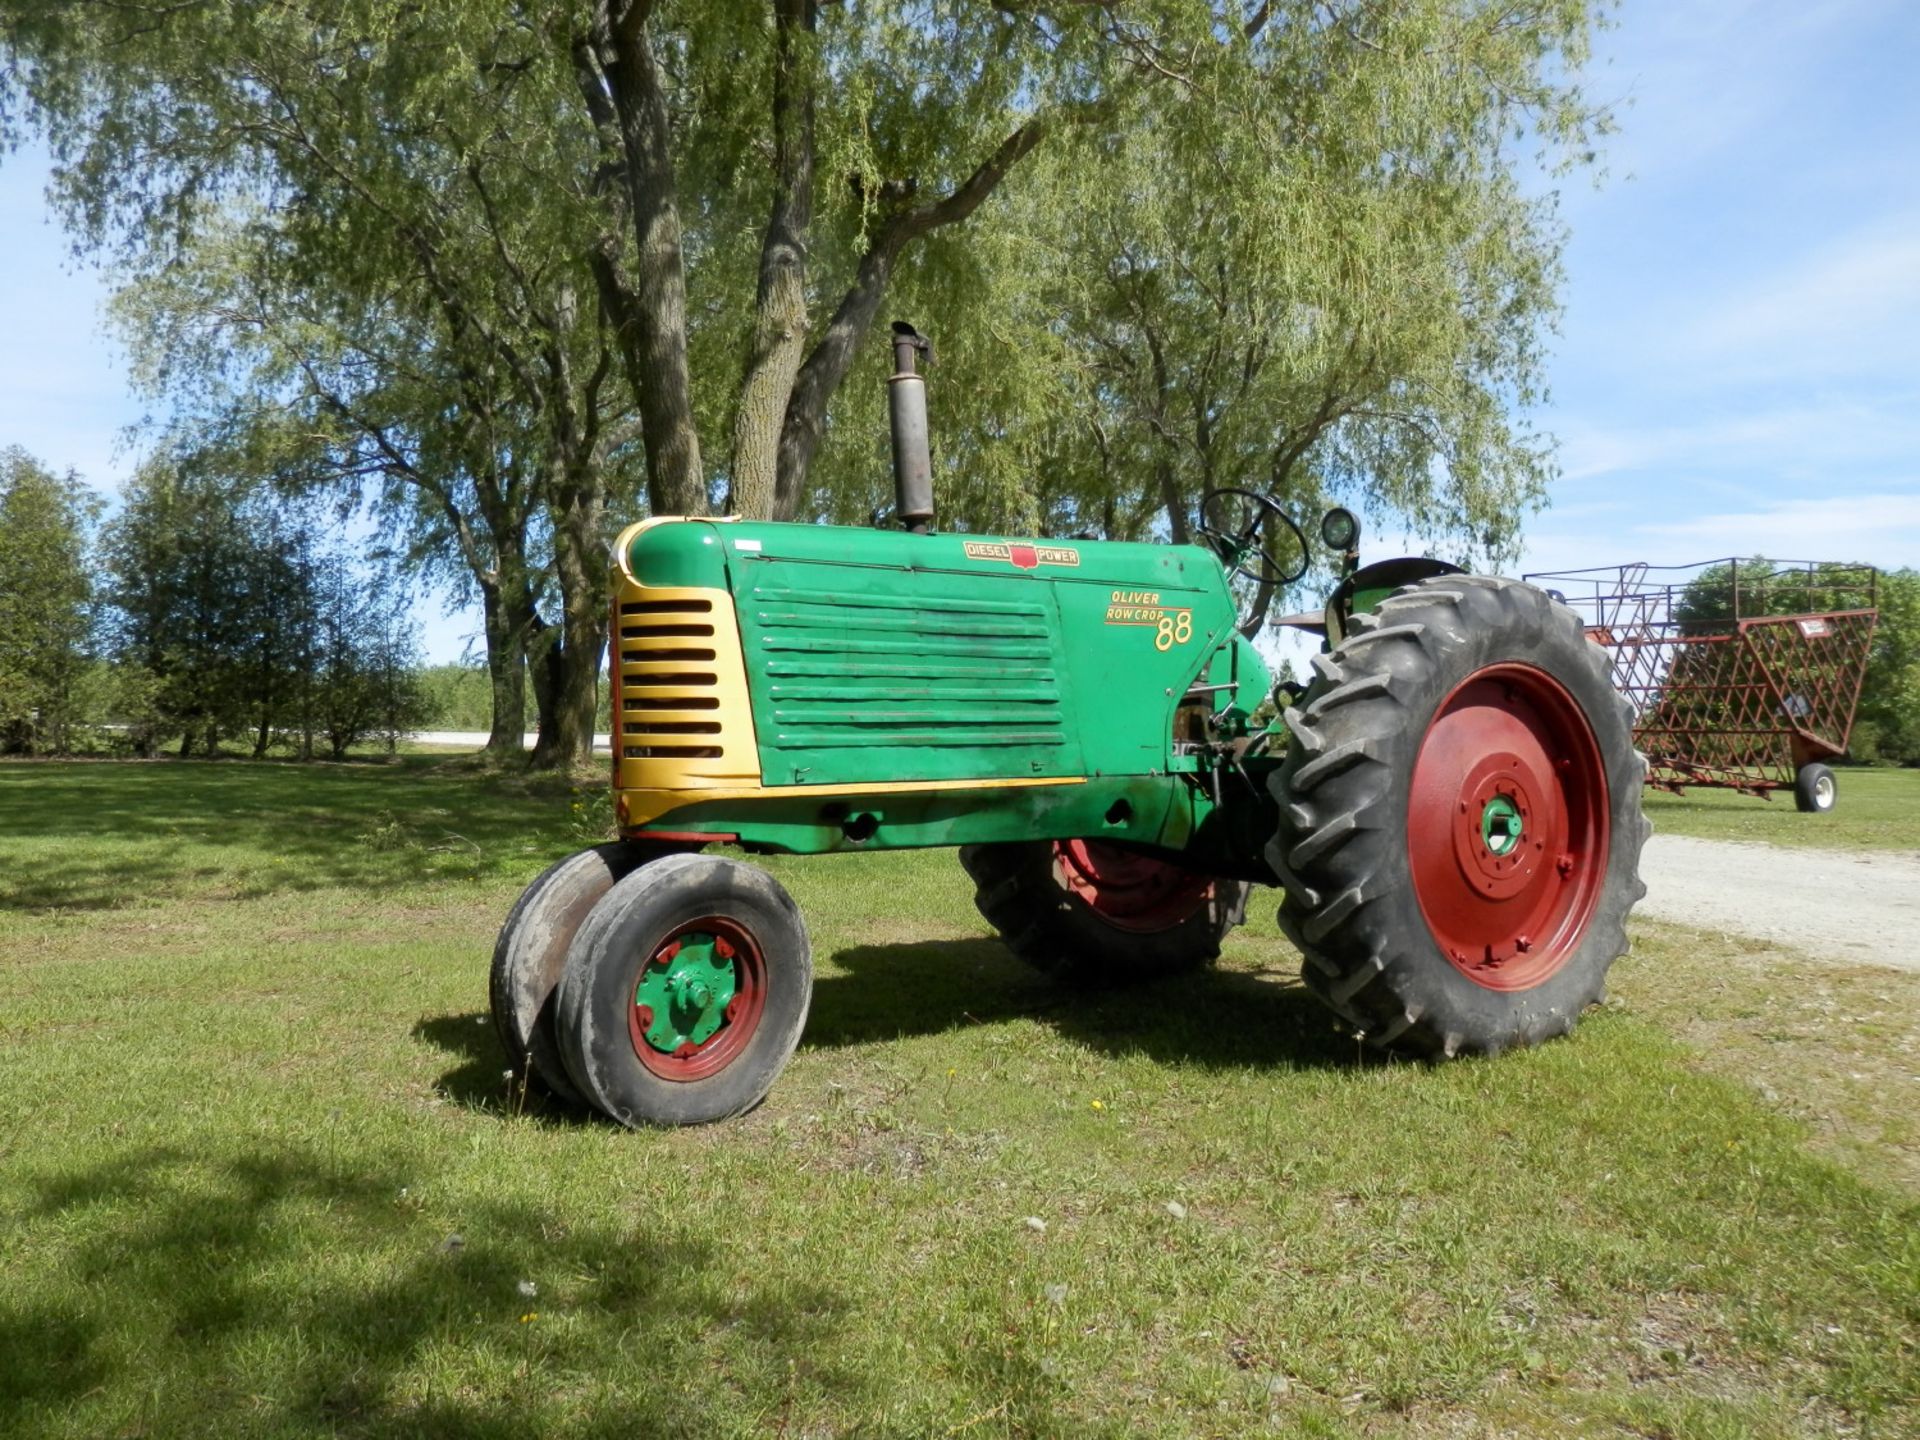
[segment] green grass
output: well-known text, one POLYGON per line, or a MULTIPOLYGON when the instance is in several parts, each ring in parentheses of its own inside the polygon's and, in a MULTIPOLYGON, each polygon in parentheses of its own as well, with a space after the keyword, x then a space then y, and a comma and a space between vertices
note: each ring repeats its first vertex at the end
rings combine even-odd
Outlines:
POLYGON ((739 1122, 688 1132, 632 1134, 566 1114, 518 1113, 483 1008, 492 933, 522 882, 591 833, 600 802, 419 757, 381 766, 130 764, 0 765, 0 1434, 101 1435, 1384 1435, 1887 1436, 1920 1434, 1920 1223, 1899 1123, 1915 1088, 1839 1103, 1848 1048, 1872 1050, 1891 1086, 1920 1008, 1915 988, 1884 988, 1876 1019, 1843 987, 1829 1027, 1775 1014, 1776 971, 1649 927, 1605 1008, 1570 1041, 1498 1060, 1433 1067, 1363 1061, 1301 990, 1264 897, 1217 973, 1102 999, 1073 998, 1026 972, 986 935, 950 853, 773 861, 810 919, 819 981, 804 1047, 764 1107, 739 1122), (1769 1024, 1804 1027, 1795 1065, 1768 1079, 1769 1024))
POLYGON ((1845 767, 1835 770, 1839 796, 1834 810, 1822 815, 1798 812, 1790 790, 1778 792, 1771 801, 1717 789, 1695 788, 1680 796, 1648 791, 1646 804, 1657 832, 1788 845, 1839 848, 1920 850, 1920 769, 1845 767))

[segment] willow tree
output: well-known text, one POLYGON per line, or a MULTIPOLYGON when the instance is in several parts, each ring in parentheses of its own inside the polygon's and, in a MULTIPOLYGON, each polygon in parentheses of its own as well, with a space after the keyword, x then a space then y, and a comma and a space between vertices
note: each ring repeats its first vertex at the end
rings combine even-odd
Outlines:
MULTIPOLYGON (((562 613, 564 715, 580 715, 603 629, 597 544, 623 509, 700 514, 717 502, 748 516, 862 515, 878 486, 876 387, 846 385, 855 365, 883 365, 873 323, 890 306, 912 309, 944 339, 937 410, 950 516, 1183 535, 1198 491, 1223 478, 1356 491, 1443 534, 1502 545, 1550 469, 1547 449, 1513 421, 1538 391, 1538 340, 1551 317, 1557 233, 1512 179, 1516 136, 1576 155, 1593 120, 1573 87, 1591 23, 1586 0, 1402 0, 1390 6, 1302 0, 841 0, 489 0, 427 8, 401 0, 207 0, 152 8, 18 0, 1 23, 18 100, 52 137, 67 216, 136 286, 186 274, 174 291, 206 315, 234 309, 199 283, 213 232, 243 237, 261 295, 243 390, 277 404, 292 390, 349 475, 370 455, 442 520, 422 533, 457 551, 518 466, 529 535, 548 537, 562 613)), ((161 355, 161 371, 204 392, 201 376, 161 355)))
POLYGON ((141 372, 189 430, 188 448, 240 431, 275 473, 355 486, 372 480, 384 515, 405 525, 419 554, 481 598, 495 699, 494 748, 519 753, 525 660, 532 658, 542 733, 536 760, 558 762, 588 754, 605 626, 604 530, 628 509, 638 474, 622 474, 635 427, 616 380, 618 336, 597 302, 587 252, 600 231, 589 201, 595 157, 585 129, 555 123, 557 62, 513 5, 461 7, 201 4, 152 13, 51 3, 17 6, 6 31, 18 84, 57 157, 55 193, 81 244, 114 263, 124 332, 141 372), (558 616, 542 615, 546 594, 558 593, 558 616))
MULTIPOLYGON (((1230 28, 1224 11, 1173 17, 1154 43, 1160 83, 1131 91, 1108 123, 1062 134, 1006 185, 1003 201, 967 238, 904 277, 902 297, 946 346, 934 400, 949 517, 964 523, 1030 525, 1065 533, 1187 538, 1205 490, 1234 484, 1275 490, 1306 511, 1334 497, 1398 522, 1456 559, 1509 559, 1525 514, 1539 503, 1554 472, 1552 442, 1528 423, 1544 391, 1543 345, 1556 316, 1561 231, 1552 194, 1523 186, 1519 166, 1579 167, 1605 122, 1573 82, 1586 53, 1591 19, 1582 5, 1510 7, 1431 0, 1394 6, 1260 5, 1230 28)), ((849 519, 876 500, 869 459, 853 447, 820 478, 848 494, 838 513, 849 519)))

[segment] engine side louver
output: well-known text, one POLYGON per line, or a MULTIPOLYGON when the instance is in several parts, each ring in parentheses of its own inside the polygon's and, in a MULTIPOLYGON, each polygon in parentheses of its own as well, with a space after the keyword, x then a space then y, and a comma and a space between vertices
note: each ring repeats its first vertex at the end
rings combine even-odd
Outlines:
POLYGON ((1057 623, 1048 598, 991 599, 975 596, 830 595, 789 585, 762 583, 741 599, 742 620, 754 666, 754 695, 764 768, 770 780, 782 759, 800 783, 847 778, 1028 776, 1068 764, 1060 678, 1056 670, 1057 623))

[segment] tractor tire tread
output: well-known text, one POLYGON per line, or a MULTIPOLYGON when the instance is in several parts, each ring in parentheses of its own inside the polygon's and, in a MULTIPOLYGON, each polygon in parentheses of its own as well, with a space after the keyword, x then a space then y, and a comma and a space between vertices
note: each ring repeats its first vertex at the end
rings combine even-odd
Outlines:
POLYGON ((1532 586, 1495 577, 1450 574, 1403 587, 1368 614, 1355 615, 1340 646, 1313 662, 1313 679, 1285 716, 1292 736, 1287 758, 1270 783, 1280 822, 1265 855, 1285 891, 1279 926, 1302 953, 1305 985, 1371 1046, 1429 1056, 1497 1052, 1564 1034, 1604 994, 1607 969, 1628 947, 1624 918, 1644 892, 1637 865, 1650 826, 1639 805, 1644 762, 1631 745, 1631 710, 1610 684, 1605 652, 1586 637, 1577 616, 1532 586), (1611 805, 1609 869, 1587 931, 1575 953, 1550 977, 1526 992, 1491 992, 1460 974, 1440 955, 1421 919, 1407 872, 1403 797, 1426 724, 1455 679, 1444 658, 1457 647, 1474 647, 1489 633, 1506 636, 1518 651, 1534 655, 1576 693, 1599 742, 1611 805))

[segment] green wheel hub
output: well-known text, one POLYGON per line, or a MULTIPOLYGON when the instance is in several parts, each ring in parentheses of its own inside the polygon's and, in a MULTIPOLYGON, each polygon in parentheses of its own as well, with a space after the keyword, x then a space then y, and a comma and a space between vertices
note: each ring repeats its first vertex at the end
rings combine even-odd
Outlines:
POLYGON ((1504 857, 1517 848, 1523 836, 1524 825, 1519 809, 1512 798, 1504 794, 1495 794, 1485 803, 1481 818, 1481 834, 1483 842, 1493 855, 1504 857))
POLYGON ((703 931, 688 931, 665 943, 644 969, 635 988, 634 1004, 638 1026, 647 1044, 662 1055, 676 1055, 688 1046, 699 1047, 713 1037, 725 1022, 739 988, 735 949, 725 938, 703 931))

